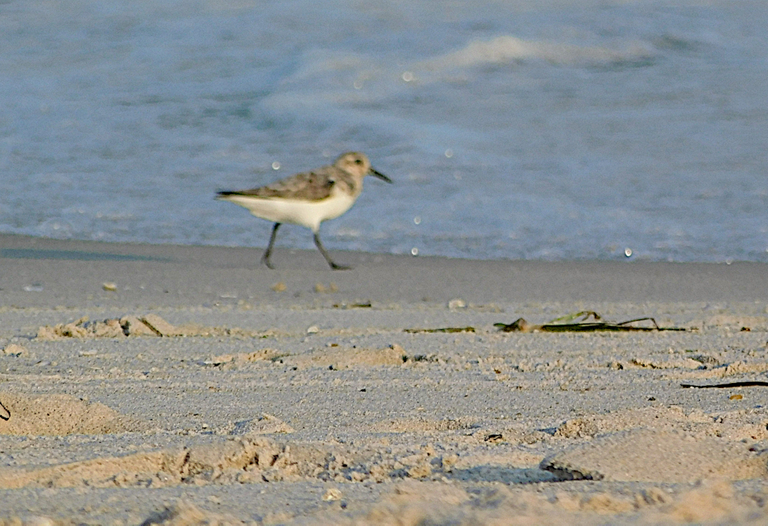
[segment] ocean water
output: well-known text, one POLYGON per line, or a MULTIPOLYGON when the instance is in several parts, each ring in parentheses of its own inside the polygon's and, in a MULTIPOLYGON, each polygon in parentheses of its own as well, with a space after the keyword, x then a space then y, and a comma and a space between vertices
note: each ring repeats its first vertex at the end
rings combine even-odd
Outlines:
MULTIPOLYGON (((768 261, 768 4, 762 1, 541 0, 453 2, 383 0, 375 3, 358 1, 179 0, 163 2, 102 0, 0 0, 0 232, 64 238, 135 242, 265 247, 272 226, 233 204, 213 200, 216 190, 249 188, 332 161, 342 151, 361 150, 396 183, 390 186, 371 177, 354 209, 323 225, 321 234, 328 249, 495 259, 632 259, 686 261, 768 261)), ((280 231, 278 246, 312 248, 311 234, 301 227, 287 226, 280 231)))

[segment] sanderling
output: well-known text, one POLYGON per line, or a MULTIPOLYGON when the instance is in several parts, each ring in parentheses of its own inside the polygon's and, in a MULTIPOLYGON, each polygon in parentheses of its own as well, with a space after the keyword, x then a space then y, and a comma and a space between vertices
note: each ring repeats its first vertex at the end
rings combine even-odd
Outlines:
POLYGON ((274 222, 269 244, 261 260, 268 268, 274 268, 270 260, 278 228, 283 223, 290 223, 304 226, 312 230, 315 244, 332 269, 338 270, 351 268, 334 263, 322 245, 319 235, 320 224, 324 221, 338 217, 350 209, 362 191, 363 179, 366 175, 373 175, 387 182, 393 183, 388 177, 373 169, 367 156, 358 152, 348 152, 339 156, 332 165, 322 167, 312 171, 299 173, 266 186, 247 190, 218 192, 217 199, 227 200, 248 209, 252 215, 274 222))

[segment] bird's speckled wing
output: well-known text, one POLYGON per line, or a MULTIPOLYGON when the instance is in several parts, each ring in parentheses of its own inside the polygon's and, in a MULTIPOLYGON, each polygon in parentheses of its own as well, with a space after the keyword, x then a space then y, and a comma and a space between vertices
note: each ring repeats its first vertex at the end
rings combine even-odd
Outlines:
POLYGON ((330 197, 335 182, 334 173, 337 170, 330 166, 326 166, 313 171, 300 173, 287 178, 262 187, 231 193, 240 195, 267 198, 276 198, 311 201, 318 201, 330 197))

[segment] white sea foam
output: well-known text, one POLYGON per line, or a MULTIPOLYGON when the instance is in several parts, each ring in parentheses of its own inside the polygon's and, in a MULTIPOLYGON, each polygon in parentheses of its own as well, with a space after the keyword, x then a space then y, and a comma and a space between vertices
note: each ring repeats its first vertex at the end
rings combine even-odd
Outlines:
POLYGON ((414 64, 414 69, 421 69, 429 71, 442 70, 453 68, 463 68, 486 64, 501 64, 527 60, 540 60, 559 65, 595 65, 649 60, 655 54, 650 46, 641 42, 631 42, 617 49, 595 46, 587 46, 548 41, 528 41, 507 35, 488 40, 473 41, 461 49, 441 56, 414 64))

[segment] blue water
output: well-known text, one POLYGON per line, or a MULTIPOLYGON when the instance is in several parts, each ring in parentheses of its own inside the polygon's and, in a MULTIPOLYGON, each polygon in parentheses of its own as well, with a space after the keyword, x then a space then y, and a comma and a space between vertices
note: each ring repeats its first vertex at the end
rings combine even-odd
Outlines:
MULTIPOLYGON (((768 3, 724 0, 678 2, 589 0, 437 2, 425 1, 232 1, 0 0, 0 232, 64 238, 133 242, 266 246, 271 225, 230 204, 212 200, 216 190, 253 187, 329 162, 342 151, 360 150, 397 183, 391 186, 371 178, 353 210, 324 224, 321 232, 327 248, 481 258, 568 259, 628 259, 634 259, 691 261, 768 261, 768 3)), ((311 235, 304 228, 288 226, 281 230, 278 245, 311 249, 311 235)))

